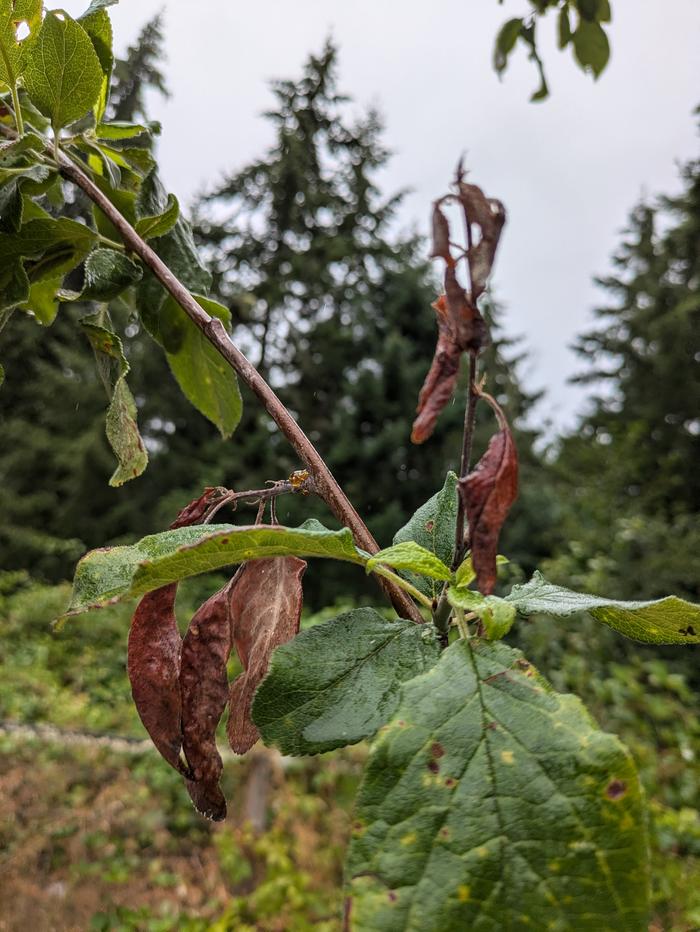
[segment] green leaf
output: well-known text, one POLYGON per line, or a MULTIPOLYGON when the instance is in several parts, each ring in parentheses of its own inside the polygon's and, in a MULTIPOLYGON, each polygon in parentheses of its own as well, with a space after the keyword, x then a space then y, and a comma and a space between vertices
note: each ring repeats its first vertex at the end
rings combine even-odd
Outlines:
MULTIPOLYGON (((165 348, 168 362, 173 373, 184 394, 199 411, 217 426, 224 438, 229 438, 239 423, 242 412, 242 401, 235 372, 213 347, 194 323, 169 295, 156 314, 141 315, 150 334, 165 348)), ((230 311, 216 302, 198 295, 192 295, 202 308, 213 317, 219 318, 227 329, 230 325, 230 311)))
POLYGON ((530 49, 528 57, 530 61, 534 62, 538 72, 540 81, 539 87, 530 97, 530 102, 537 102, 546 99, 549 95, 549 90, 546 79, 543 62, 538 52, 536 38, 536 25, 533 20, 529 25, 521 30, 521 37, 523 41, 530 49))
POLYGON ((50 118, 55 132, 86 114, 98 100, 102 89, 103 77, 101 65, 90 38, 82 27, 65 13, 61 13, 61 19, 56 13, 48 12, 45 17, 39 34, 27 53, 27 63, 23 75, 24 85, 32 101, 42 113, 50 118))
POLYGON ((500 643, 458 641, 446 649, 433 670, 404 684, 399 708, 375 740, 358 797, 347 864, 349 928, 355 930, 462 932, 466 930, 560 929, 581 932, 639 932, 647 926, 649 903, 649 870, 645 812, 638 778, 631 756, 616 737, 599 731, 576 696, 556 694, 518 652, 500 643))
POLYGON ((523 19, 519 18, 515 18, 507 21, 501 28, 497 35, 494 48, 493 63, 495 70, 500 74, 506 69, 508 62, 508 58, 515 45, 524 25, 523 19))
MULTIPOLYGON (((471 584, 476 577, 472 562, 471 555, 468 555, 456 571, 455 574, 455 584, 459 587, 465 587, 471 584)), ((508 558, 499 554, 496 558, 496 566, 502 566, 509 562, 508 558)))
POLYGON ((112 47, 113 38, 111 21, 105 9, 110 3, 97 3, 93 2, 87 11, 78 20, 90 39, 98 59, 102 73, 100 91, 94 107, 95 117, 98 122, 102 118, 106 110, 109 94, 114 58, 112 47))
POLYGON ((120 338, 102 323, 106 315, 99 312, 82 319, 80 323, 94 350, 99 372, 110 400, 106 418, 106 436, 119 464, 110 480, 110 485, 117 487, 144 472, 148 461, 146 449, 138 430, 136 404, 125 380, 129 369, 120 338))
POLYGON ((674 596, 651 601, 619 601, 593 595, 579 593, 549 583, 537 570, 528 583, 513 588, 506 600, 514 604, 518 612, 523 615, 542 614, 565 617, 585 612, 632 640, 652 644, 700 644, 700 607, 674 596))
MULTIPOLYGON (((166 234, 150 244, 165 263, 188 289, 199 294, 207 293, 211 285, 211 274, 201 265, 189 223, 180 215, 172 229, 166 234)), ((144 179, 141 186, 136 207, 138 220, 160 215, 166 212, 169 203, 167 194, 154 168, 144 179)), ((138 305, 147 327, 146 315, 157 315, 159 309, 166 297, 165 291, 152 274, 146 274, 138 290, 138 305)))
POLYGON ((578 25, 573 35, 573 44, 575 57, 584 70, 589 69, 593 72, 595 78, 599 77, 607 65, 610 55, 609 41, 605 32, 598 22, 592 22, 582 19, 578 25))
POLYGON ((148 536, 134 545, 99 549, 88 553, 77 565, 69 615, 139 595, 184 578, 254 559, 291 555, 336 559, 364 565, 368 555, 355 547, 350 530, 330 531, 315 521, 296 528, 273 526, 195 525, 148 536))
POLYGON ((23 265, 20 259, 16 258, 7 262, 0 263, 0 314, 16 307, 28 299, 29 292, 29 281, 23 265))
POLYGON ((25 22, 33 32, 40 24, 42 4, 41 0, 25 0, 21 3, 17 3, 12 0, 0 0, 0 89, 4 85, 12 89, 16 86, 18 78, 22 71, 25 53, 29 44, 26 38, 21 41, 17 39, 16 23, 25 22))
POLYGON ((121 252, 106 248, 99 248, 91 252, 85 264, 85 283, 81 298, 106 302, 118 296, 123 290, 139 281, 142 276, 142 268, 121 252))
MULTIPOLYGON (((409 541, 413 541, 432 552, 447 566, 451 566, 454 554, 457 512, 457 475, 453 472, 448 472, 443 488, 418 509, 406 525, 395 534, 393 541, 394 545, 409 541)), ((442 587, 434 581, 407 571, 402 575, 430 599, 438 596, 442 587)))
POLYGON ((451 570, 429 550, 412 541, 406 541, 384 549, 373 555, 366 565, 366 572, 371 572, 376 566, 380 564, 403 570, 409 570, 414 573, 437 580, 451 580, 451 570))
POLYGON ((160 237, 170 232, 179 218, 179 205, 177 200, 174 195, 169 194, 166 208, 162 213, 152 216, 143 217, 137 221, 135 228, 137 233, 144 239, 155 237, 160 237))
POLYGON ((475 614, 481 621, 488 640, 499 640, 506 635, 514 623, 516 616, 516 607, 506 600, 496 596, 483 596, 479 593, 469 589, 450 586, 447 592, 448 601, 452 606, 475 614))
POLYGON ((31 312, 42 326, 50 326, 54 321, 58 312, 59 304, 58 292, 60 291, 63 280, 62 275, 55 278, 43 279, 31 284, 27 301, 21 305, 21 310, 31 312))
POLYGON ((567 8, 566 6, 561 8, 558 15, 558 45, 559 49, 563 49, 571 42, 573 34, 571 28, 568 6, 567 8))
POLYGON ((267 676, 258 688, 253 705, 253 719, 267 745, 274 745, 286 755, 316 754, 355 743, 374 734, 392 715, 397 705, 401 684, 431 668, 439 657, 439 648, 433 628, 398 619, 388 621, 371 608, 358 608, 302 632, 291 641, 275 649, 267 676))
POLYGON ((129 139, 136 137, 149 132, 149 127, 141 124, 136 124, 123 121, 115 121, 107 123, 99 123, 95 129, 95 134, 98 139, 118 140, 129 139))
POLYGON ((33 219, 23 225, 18 233, 10 234, 0 233, 0 269, 13 264, 20 258, 25 258, 26 271, 32 281, 56 277, 69 271, 83 260, 96 240, 96 234, 83 224, 66 218, 54 219, 48 217, 33 219))

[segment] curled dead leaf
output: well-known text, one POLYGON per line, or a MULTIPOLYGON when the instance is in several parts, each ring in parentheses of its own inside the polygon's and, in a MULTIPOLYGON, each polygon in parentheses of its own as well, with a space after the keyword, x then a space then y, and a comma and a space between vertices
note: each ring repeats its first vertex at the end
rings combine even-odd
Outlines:
POLYGON ((448 221, 440 206, 441 201, 436 201, 433 206, 432 223, 432 234, 433 246, 431 254, 431 258, 442 258, 450 266, 454 265, 454 261, 450 249, 450 230, 448 221))
POLYGON ((235 753, 246 753, 259 738, 259 733, 251 718, 251 707, 255 690, 266 674, 271 654, 276 647, 290 640, 298 632, 303 601, 302 579, 307 563, 296 557, 290 556, 256 560, 244 566, 233 590, 231 602, 231 619, 234 642, 244 671, 231 683, 229 698, 229 717, 227 729, 230 744, 235 753))
POLYGON ((237 573, 230 582, 206 601, 193 616, 182 644, 180 671, 180 686, 182 709, 182 745, 192 776, 186 783, 189 794, 198 811, 214 821, 224 820, 226 813, 226 802, 219 785, 223 764, 216 743, 216 730, 228 697, 227 663, 232 647, 230 615, 230 600, 238 578, 237 573))
POLYGON ((491 439, 485 452, 471 473, 459 481, 459 491, 465 507, 470 533, 472 562, 477 579, 477 586, 482 594, 491 594, 495 588, 496 578, 496 561, 500 531, 510 508, 517 497, 518 483, 518 463, 516 447, 509 427, 502 411, 493 398, 485 393, 480 394, 493 407, 499 422, 499 430, 491 439))
MULTIPOLYGON (((180 754, 182 741, 180 688, 179 683, 181 639, 176 622, 174 608, 178 584, 172 584, 146 594, 139 602, 130 627, 127 651, 127 669, 135 705, 142 722, 157 749, 168 763, 185 776, 191 776, 190 768, 182 759, 180 754)), ((209 509, 226 490, 208 487, 200 497, 187 505, 178 515, 170 528, 176 528, 201 522, 209 509)))
POLYGON ((452 396, 458 379, 461 351, 452 338, 452 333, 447 317, 446 300, 444 295, 437 300, 433 306, 437 314, 439 332, 435 354, 429 371, 420 392, 417 409, 417 416, 414 421, 411 436, 412 443, 421 444, 430 437, 434 429, 438 416, 452 396))
POLYGON ((486 197, 478 186, 467 183, 459 179, 457 183, 457 198, 461 204, 467 225, 477 224, 480 230, 480 240, 472 245, 467 254, 472 286, 471 301, 475 304, 478 298, 484 291, 492 269, 502 229, 506 219, 505 207, 498 199, 486 197))

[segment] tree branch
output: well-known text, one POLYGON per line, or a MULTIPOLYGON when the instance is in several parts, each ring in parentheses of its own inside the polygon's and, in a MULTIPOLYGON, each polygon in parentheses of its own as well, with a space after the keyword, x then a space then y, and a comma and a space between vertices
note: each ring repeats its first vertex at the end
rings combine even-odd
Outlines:
MULTIPOLYGON (((109 199, 91 180, 88 176, 63 153, 58 153, 60 172, 83 191, 102 211, 119 233, 128 249, 139 257, 217 351, 258 398, 313 478, 316 491, 340 522, 350 528, 358 546, 372 554, 378 552, 379 548, 371 533, 335 479, 324 460, 263 377, 231 340, 221 321, 207 314, 155 252, 139 235, 109 199)), ((399 614, 418 623, 423 621, 417 606, 408 596, 389 581, 379 577, 379 582, 399 614)))

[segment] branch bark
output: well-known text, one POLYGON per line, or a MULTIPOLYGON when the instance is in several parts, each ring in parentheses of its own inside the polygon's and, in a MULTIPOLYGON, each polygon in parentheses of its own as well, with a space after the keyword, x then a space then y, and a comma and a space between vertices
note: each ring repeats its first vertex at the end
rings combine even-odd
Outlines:
MULTIPOLYGON (((334 477, 322 457, 272 389, 253 365, 233 343, 220 320, 209 316, 194 299, 185 287, 106 196, 79 167, 63 154, 59 153, 59 164, 62 175, 79 187, 102 211, 119 233, 128 249, 139 257, 200 330, 215 349, 259 399, 313 478, 316 492, 325 502, 339 521, 351 530, 358 546, 373 554, 379 550, 378 544, 334 477)), ((378 582, 400 615, 419 623, 424 622, 419 610, 407 594, 383 578, 378 578, 378 582)))

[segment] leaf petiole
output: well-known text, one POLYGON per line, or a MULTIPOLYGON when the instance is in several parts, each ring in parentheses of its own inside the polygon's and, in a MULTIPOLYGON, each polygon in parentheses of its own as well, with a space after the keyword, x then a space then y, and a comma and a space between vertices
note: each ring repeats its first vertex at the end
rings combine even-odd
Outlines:
POLYGON ((422 605, 432 611, 432 601, 406 580, 382 565, 377 565, 372 568, 371 572, 387 579, 408 593, 422 605))

